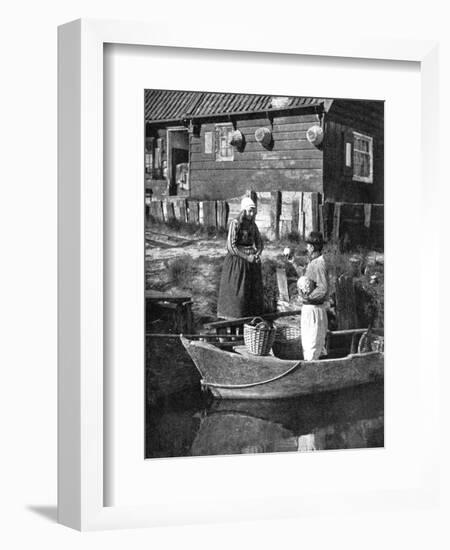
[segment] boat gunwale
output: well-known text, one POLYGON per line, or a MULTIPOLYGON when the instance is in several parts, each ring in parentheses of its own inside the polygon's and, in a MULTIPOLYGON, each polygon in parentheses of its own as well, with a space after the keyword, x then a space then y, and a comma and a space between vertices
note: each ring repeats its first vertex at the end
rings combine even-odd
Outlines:
POLYGON ((326 364, 348 360, 353 358, 368 357, 377 355, 384 356, 384 352, 374 351, 359 353, 350 353, 344 356, 335 358, 326 358, 309 361, 302 359, 282 359, 271 355, 261 356, 249 354, 245 356, 238 353, 234 353, 220 348, 209 342, 198 340, 191 340, 180 334, 181 343, 186 342, 190 346, 212 350, 221 355, 226 354, 233 359, 238 360, 244 359, 251 360, 257 360, 259 359, 270 360, 277 363, 288 365, 301 364, 305 363, 310 365, 315 363, 322 364, 326 364))

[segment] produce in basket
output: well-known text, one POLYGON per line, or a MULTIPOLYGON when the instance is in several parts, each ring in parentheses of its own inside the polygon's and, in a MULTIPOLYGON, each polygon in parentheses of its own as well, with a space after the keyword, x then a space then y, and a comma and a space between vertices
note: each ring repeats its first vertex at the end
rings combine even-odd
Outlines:
POLYGON ((269 321, 263 319, 259 317, 255 317, 248 323, 247 324, 251 326, 256 328, 256 326, 259 330, 266 329, 270 329, 273 327, 273 323, 269 321))
POLYGON ((299 290, 303 295, 308 296, 310 295, 312 291, 317 287, 316 283, 312 280, 305 276, 301 276, 298 281, 297 285, 299 290))

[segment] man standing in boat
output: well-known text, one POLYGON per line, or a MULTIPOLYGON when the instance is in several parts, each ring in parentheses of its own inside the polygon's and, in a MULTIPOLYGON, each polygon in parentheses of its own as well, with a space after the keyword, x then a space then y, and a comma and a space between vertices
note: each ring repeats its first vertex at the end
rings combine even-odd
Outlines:
POLYGON ((300 277, 298 284, 299 294, 303 302, 301 318, 301 336, 304 359, 308 361, 319 359, 321 355, 327 355, 325 346, 328 324, 326 306, 329 291, 327 267, 322 252, 324 242, 322 233, 314 231, 307 236, 306 245, 309 260, 304 277, 300 277))

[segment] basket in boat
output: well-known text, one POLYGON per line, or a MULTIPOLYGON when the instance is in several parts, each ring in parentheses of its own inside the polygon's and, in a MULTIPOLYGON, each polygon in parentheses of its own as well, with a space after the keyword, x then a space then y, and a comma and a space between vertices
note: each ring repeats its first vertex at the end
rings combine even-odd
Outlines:
POLYGON ((281 359, 301 359, 303 358, 300 327, 293 325, 282 325, 277 327, 277 330, 272 349, 275 356, 281 359))
POLYGON ((248 351, 255 355, 268 355, 272 347, 276 334, 276 328, 266 321, 264 321, 260 318, 255 318, 249 323, 244 325, 244 341, 248 351))

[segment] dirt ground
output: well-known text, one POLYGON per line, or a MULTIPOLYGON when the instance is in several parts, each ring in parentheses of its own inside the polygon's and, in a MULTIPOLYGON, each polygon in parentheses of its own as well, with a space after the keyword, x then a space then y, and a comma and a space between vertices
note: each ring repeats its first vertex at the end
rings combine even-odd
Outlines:
MULTIPOLYGON (((155 226, 149 225, 146 232, 146 289, 156 290, 172 295, 180 295, 192 298, 195 330, 201 329, 203 324, 216 319, 218 291, 222 266, 226 253, 226 237, 214 236, 210 237, 200 230, 192 234, 182 233, 166 226, 155 226)), ((262 258, 263 277, 265 288, 265 304, 270 303, 277 291, 277 285, 274 266, 285 266, 289 278, 289 267, 283 256, 283 251, 286 246, 290 246, 294 254, 297 266, 306 263, 305 245, 290 242, 276 241, 266 242, 262 258)), ((358 280, 373 296, 378 305, 378 327, 382 322, 384 311, 384 259, 382 254, 366 251, 364 262, 368 267, 358 280), (375 284, 371 280, 375 269, 377 280, 375 284)), ((333 291, 333 282, 337 274, 348 269, 355 257, 354 253, 341 254, 330 247, 325 253, 332 277, 330 290, 333 291)), ((276 300, 272 309, 267 307, 265 311, 272 311, 277 308, 276 300)), ((364 303, 368 296, 367 291, 362 299, 364 303)))
MULTIPOLYGON (((149 228, 146 234, 146 288, 161 291, 171 295, 184 295, 192 297, 193 303, 193 311, 196 324, 201 324, 215 319, 218 290, 222 265, 226 252, 226 239, 215 236, 211 237, 199 234, 182 236, 169 228, 162 230, 149 228)), ((266 243, 262 258, 263 262, 269 260, 276 260, 282 258, 283 247, 278 243, 266 243)))

